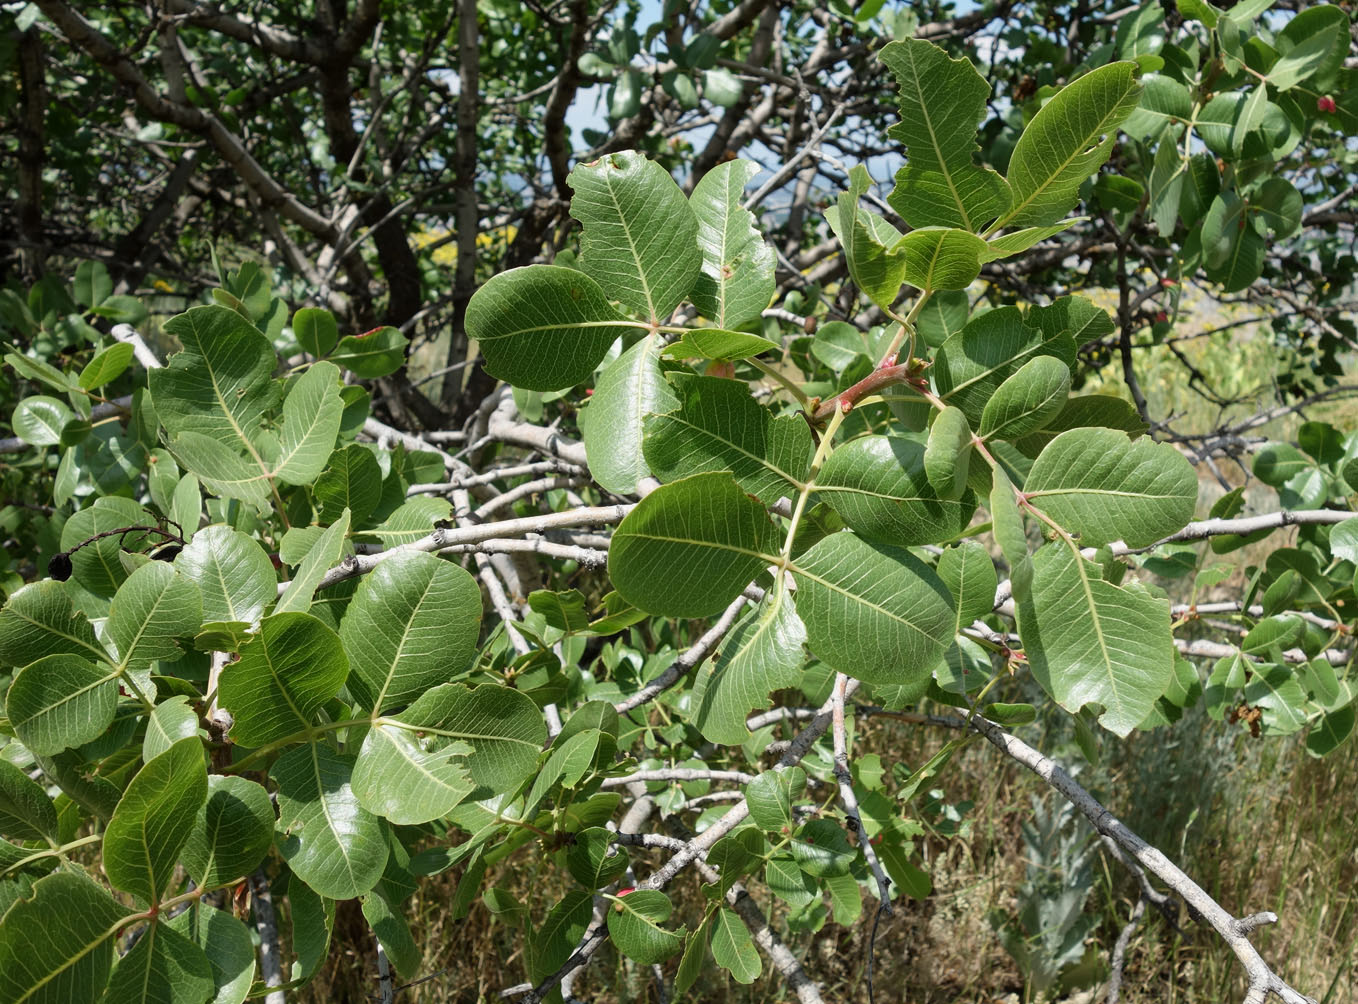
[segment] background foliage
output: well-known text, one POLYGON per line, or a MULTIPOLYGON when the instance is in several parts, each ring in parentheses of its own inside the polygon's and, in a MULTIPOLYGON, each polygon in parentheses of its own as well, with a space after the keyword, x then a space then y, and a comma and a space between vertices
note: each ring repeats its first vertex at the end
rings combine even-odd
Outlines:
POLYGON ((1239 996, 1247 978, 1226 949, 1186 933, 1121 845, 969 741, 968 721, 1013 761, 1042 749, 1181 865, 1228 911, 1277 910, 1284 924, 1254 940, 1292 985, 1334 1001, 1352 987, 1352 844, 1342 822, 1354 718, 1351 648, 1358 444, 1342 405, 1353 338, 1355 66, 1350 12, 1342 5, 945 5, 376 3, 225 9, 186 0, 98 7, 47 0, 4 8, 6 235, 0 243, 0 323, 7 341, 4 610, 0 612, 6 739, 0 749, 0 999, 235 1000, 287 983, 323 998, 398 993, 447 999, 561 993, 620 1000, 684 989, 703 999, 848 997, 906 981, 928 1000, 1066 993, 1112 980, 1111 995, 1239 996), (598 961, 588 977, 561 971, 576 948, 598 961))

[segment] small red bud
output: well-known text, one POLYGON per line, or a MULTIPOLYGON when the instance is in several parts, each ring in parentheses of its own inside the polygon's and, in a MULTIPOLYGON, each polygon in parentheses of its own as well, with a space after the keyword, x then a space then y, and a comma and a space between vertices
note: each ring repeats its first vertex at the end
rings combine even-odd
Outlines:
POLYGON ((594 388, 587 388, 584 393, 588 397, 594 394, 594 388))
POLYGON ((1155 315, 1155 321, 1158 323, 1164 323, 1168 321, 1168 314, 1164 311, 1158 311, 1155 315))
POLYGON ((1175 288, 1178 284, 1176 280, 1168 277, 1161 278, 1161 286, 1164 288, 1175 288))
POLYGON ((635 887, 629 886, 620 888, 617 893, 617 897, 623 897, 635 891, 635 887))
POLYGON ((1337 110, 1336 101, 1329 95, 1323 95, 1317 99, 1317 107, 1318 111, 1328 114, 1335 114, 1337 110))

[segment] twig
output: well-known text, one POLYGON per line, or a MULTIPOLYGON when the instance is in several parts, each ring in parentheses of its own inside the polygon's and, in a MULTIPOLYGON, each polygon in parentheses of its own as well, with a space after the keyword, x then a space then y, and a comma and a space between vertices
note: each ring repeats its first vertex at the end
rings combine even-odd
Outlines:
POLYGON ((1287 1004, 1316 1004, 1315 1000, 1296 991, 1275 974, 1249 941, 1247 935, 1258 924, 1276 921, 1274 914, 1257 914, 1241 919, 1235 918, 1192 879, 1162 853, 1128 828, 1057 764, 997 724, 976 715, 971 726, 1002 752, 1036 774, 1080 810, 1099 833, 1109 837, 1144 869, 1158 878, 1186 903, 1196 916, 1208 923, 1228 945, 1246 970, 1250 987, 1244 999, 1245 1004, 1260 1004, 1273 993, 1287 1004))
MULTIPOLYGON (((250 877, 249 884, 256 929, 260 938, 260 974, 266 987, 280 987, 284 982, 283 977, 279 931, 268 879, 262 864, 250 877)), ((284 990, 271 990, 264 998, 265 1004, 286 1004, 284 990)))

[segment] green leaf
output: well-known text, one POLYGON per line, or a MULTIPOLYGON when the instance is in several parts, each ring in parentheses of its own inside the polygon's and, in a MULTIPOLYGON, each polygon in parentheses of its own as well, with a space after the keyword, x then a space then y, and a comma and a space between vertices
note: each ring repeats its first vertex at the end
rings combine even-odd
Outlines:
POLYGON ((569 387, 588 379, 622 331, 640 327, 613 310, 601 285, 579 270, 557 266, 535 265, 499 273, 486 282, 473 296, 467 308, 466 327, 469 337, 477 339, 488 373, 522 389, 548 391, 569 387))
POLYGON ((330 454, 325 470, 316 480, 312 489, 317 508, 317 517, 321 523, 331 523, 340 519, 345 509, 350 510, 352 526, 361 526, 376 507, 381 497, 382 485, 381 469, 372 451, 360 444, 351 444, 330 454))
POLYGON ((328 362, 317 362, 292 387, 283 404, 283 423, 277 460, 273 464, 273 476, 287 484, 300 485, 310 483, 322 472, 335 446, 344 405, 340 395, 340 375, 337 367, 328 362))
POLYGON ((904 236, 892 250, 904 259, 904 281, 924 291, 965 289, 978 277, 982 264, 994 257, 995 247, 969 231, 952 228, 928 227, 914 230, 904 236))
POLYGON ((1046 691, 1067 710, 1077 714, 1085 704, 1096 703, 1105 709, 1099 720, 1104 727, 1123 738, 1143 722, 1167 686, 1173 672, 1174 650, 1170 633, 1168 600, 1154 598, 1139 582, 1121 588, 1103 580, 1098 566, 1081 558, 1061 541, 1041 548, 1033 558, 1032 591, 1017 604, 1019 633, 1033 674, 1046 691))
POLYGON ((584 594, 575 589, 560 591, 536 590, 529 594, 528 605, 534 611, 542 615, 549 626, 570 634, 583 632, 589 630, 589 621, 584 594))
POLYGON ((74 417, 69 407, 57 398, 38 395, 28 397, 21 401, 12 415, 12 426, 20 439, 32 446, 54 446, 60 444, 62 428, 74 417))
POLYGON ((796 826, 791 806, 804 795, 807 779, 805 771, 800 767, 792 767, 784 770, 770 770, 762 772, 746 786, 745 799, 751 818, 757 826, 769 833, 789 833, 796 826))
POLYGON ((381 524, 369 532, 377 536, 386 550, 402 544, 407 544, 429 535, 433 530, 436 521, 448 518, 451 513, 451 503, 444 499, 418 495, 404 503, 381 524))
POLYGON ((967 539, 956 546, 945 549, 938 560, 937 573, 949 590, 954 600, 957 630, 969 626, 974 621, 989 614, 993 608, 998 581, 994 565, 985 548, 978 541, 967 539))
POLYGON ((580 269, 599 284, 606 295, 653 322, 663 322, 692 289, 704 262, 698 245, 699 219, 666 169, 635 151, 620 151, 577 166, 567 178, 572 191, 571 215, 582 223, 580 269))
POLYGON ((789 852, 783 850, 767 860, 765 867, 765 882, 772 893, 785 902, 795 911, 799 911, 820 898, 819 884, 799 868, 789 852))
POLYGON ((643 420, 649 414, 674 410, 680 403, 662 374, 659 364, 660 346, 658 336, 649 334, 627 350, 600 373, 589 407, 585 412, 584 437, 589 468, 594 480, 607 490, 622 495, 635 493, 640 480, 651 475, 642 453, 643 420))
POLYGON ((1086 216, 1063 220, 1050 226, 1025 228, 992 239, 986 242, 988 249, 981 258, 981 262, 1009 257, 1027 250, 1034 245, 1087 220, 1086 216))
POLYGON ((706 962, 709 933, 713 920, 709 916, 687 938, 683 954, 674 978, 673 991, 676 999, 680 999, 694 985, 706 962))
POLYGON ((215 990, 211 968, 204 950, 184 935, 163 923, 151 922, 126 956, 120 959, 113 971, 103 1000, 104 1004, 202 1004, 215 990))
POLYGON ((743 616, 723 641, 719 655, 699 669, 692 696, 695 706, 694 723, 708 741, 734 746, 746 741, 750 737, 745 722, 749 710, 766 708, 770 692, 797 685, 805 658, 802 647, 807 634, 797 614, 793 597, 786 587, 779 585, 767 592, 763 601, 743 616))
POLYGON ((204 951, 209 964, 215 993, 208 1004, 242 1004, 249 991, 255 971, 255 952, 250 933, 242 922, 227 911, 196 905, 171 921, 170 925, 191 937, 196 945, 204 951))
POLYGON ((1176 9, 1187 19, 1195 19, 1203 23, 1207 28, 1212 29, 1216 27, 1220 11, 1204 0, 1176 0, 1176 9))
POLYGON ((578 833, 566 850, 566 866, 572 877, 589 891, 600 889, 622 877, 629 865, 629 858, 624 847, 612 845, 613 833, 601 827, 590 827, 578 833))
POLYGON ((6 695, 6 711, 15 734, 28 749, 39 755, 53 754, 98 738, 113 721, 117 700, 117 683, 109 667, 96 665, 76 655, 56 654, 34 661, 17 673, 6 695))
POLYGON ((274 813, 268 792, 259 784, 241 777, 215 775, 209 776, 206 800, 199 808, 181 853, 185 869, 198 885, 209 888, 251 874, 268 852, 273 843, 274 813))
POLYGON ((106 631, 118 654, 117 666, 121 670, 143 670, 156 660, 175 661, 183 651, 177 639, 193 637, 202 623, 202 602, 200 590, 192 580, 177 574, 174 567, 166 562, 151 561, 134 571, 119 589, 112 601, 106 631))
POLYGON ((971 457, 972 433, 964 413, 958 407, 946 406, 936 417, 930 432, 923 458, 923 468, 928 482, 940 501, 959 502, 966 492, 971 457))
POLYGON ((838 824, 828 819, 814 819, 804 823, 794 834, 790 845, 793 856, 802 870, 817 879, 848 874, 857 852, 848 842, 844 832, 838 824))
MULTIPOLYGON (((1164 139, 1165 130, 1173 124, 1187 122, 1192 118, 1193 101, 1188 89, 1184 84, 1170 76, 1158 73, 1148 73, 1141 78, 1142 89, 1137 108, 1125 119, 1122 128, 1127 134, 1141 140, 1164 139)), ((1176 144, 1169 142, 1166 146, 1173 148, 1176 144)))
POLYGON ((770 505, 782 496, 793 497, 801 490, 815 450, 807 423, 796 416, 776 416, 753 400, 745 383, 716 377, 677 374, 670 378, 678 395, 675 407, 665 413, 649 415, 644 421, 643 448, 646 462, 659 480, 668 482, 704 472, 730 471, 742 489, 770 505))
POLYGON ((1016 307, 1001 307, 975 317, 959 332, 949 337, 938 351, 932 373, 935 390, 946 403, 960 408, 975 428, 982 419, 985 407, 1002 383, 1033 357, 1053 356, 1068 364, 1074 362, 1076 341, 1067 325, 1058 326, 1063 318, 1047 318, 1034 310, 1026 320, 1016 307), (1042 320, 1051 320, 1050 325, 1041 324, 1042 320))
POLYGON ((77 381, 78 385, 84 390, 94 390, 104 386, 121 376, 130 364, 134 354, 134 347, 129 343, 119 342, 100 352, 82 369, 77 381))
MULTIPOLYGON (((11 351, 4 356, 5 362, 25 378, 42 383, 59 392, 65 393, 70 391, 76 384, 72 377, 43 360, 34 358, 11 351)), ((14 348, 7 341, 6 347, 14 348)))
POLYGON ((1002 383, 983 409, 979 432, 982 438, 1012 440, 1039 429, 1063 410, 1071 386, 1071 371, 1064 362, 1051 356, 1040 356, 1030 360, 1002 383))
POLYGON ((1334 525, 1331 530, 1329 541, 1332 554, 1337 558, 1358 564, 1358 517, 1354 517, 1334 525))
POLYGON ((351 899, 370 891, 382 876, 389 850, 380 820, 360 805, 350 786, 354 757, 335 753, 324 744, 310 743, 284 753, 269 771, 278 788, 278 847, 295 875, 322 896, 333 899, 351 899))
POLYGON ((71 290, 77 303, 91 309, 97 307, 113 293, 113 281, 104 262, 98 261, 84 260, 77 266, 71 290))
POLYGON ((146 731, 142 746, 142 759, 147 762, 164 752, 180 740, 199 735, 198 713, 189 705, 189 698, 185 695, 179 695, 160 702, 147 719, 146 731))
POLYGON ((698 224, 697 241, 702 254, 702 266, 691 292, 691 300, 700 312, 721 328, 734 329, 757 320, 773 298, 775 290, 775 253, 756 228, 753 214, 741 207, 744 189, 761 168, 752 161, 740 159, 713 167, 696 185, 689 200, 698 224))
POLYGON ((196 737, 182 740, 144 765, 128 786, 104 833, 102 861, 104 870, 114 887, 154 904, 174 874, 178 856, 189 837, 196 816, 207 796, 207 776, 202 742, 196 737))
POLYGON ((849 190, 839 195, 837 205, 826 212, 826 218, 843 247, 845 258, 853 280, 868 298, 884 310, 889 309, 900 293, 907 266, 906 255, 897 249, 903 235, 885 220, 859 205, 861 198, 872 186, 872 180, 863 164, 851 169, 849 190))
POLYGON ((499 793, 516 789, 535 769, 547 735, 541 711, 528 695, 507 687, 486 684, 473 688, 458 684, 444 684, 429 690, 418 700, 393 719, 408 728, 449 741, 468 743, 474 752, 465 762, 473 782, 499 793))
POLYGON ((5 922, 0 928, 0 999, 28 1004, 94 1004, 104 989, 113 958, 115 925, 130 913, 105 891, 74 870, 61 870, 36 881, 29 896, 17 899, 4 916, 5 922))
POLYGON ((148 380, 158 418, 172 438, 184 433, 199 434, 230 448, 233 454, 242 449, 252 449, 265 417, 277 404, 279 392, 271 377, 278 360, 266 337, 241 315, 220 305, 195 307, 165 323, 165 331, 178 338, 184 350, 172 357, 167 366, 148 372, 148 380))
POLYGON ((56 810, 44 790, 23 771, 7 760, 0 759, 0 833, 13 840, 55 840, 59 834, 56 810))
POLYGON ((1079 186, 1106 161, 1117 138, 1117 128, 1136 106, 1141 91, 1134 79, 1136 64, 1122 61, 1094 69, 1066 86, 1047 102, 1025 129, 1011 153, 1008 176, 1013 202, 996 226, 1040 226, 1054 223, 1069 212, 1077 199, 1079 186))
POLYGON ((330 943, 336 915, 335 900, 318 896, 306 883, 289 884, 288 897, 292 915, 292 944, 297 956, 297 963, 292 973, 294 979, 306 982, 317 972, 329 956, 330 943))
POLYGON ((228 664, 219 678, 219 702, 235 719, 230 733, 237 743, 249 747, 258 747, 308 729, 314 723, 316 712, 337 693, 349 673, 349 663, 337 634, 312 615, 293 612, 270 616, 262 621, 258 637, 244 649, 238 661, 228 664))
POLYGON ((752 938, 744 923, 732 910, 722 907, 716 913, 711 936, 711 950, 715 961, 723 968, 729 971, 737 983, 749 985, 762 973, 762 964, 752 938))
POLYGON ((80 656, 86 659, 107 659, 107 654, 95 637, 93 629, 83 614, 74 610, 66 584, 47 578, 25 586, 13 593, 0 611, 0 664, 21 667, 49 655, 63 654, 80 656))
POLYGON ((338 329, 334 316, 327 310, 316 308, 301 308, 294 313, 291 326, 294 334, 303 350, 317 357, 326 356, 335 346, 338 340, 338 329))
POLYGON ((836 923, 846 927, 854 925, 862 914, 862 894, 857 880, 850 875, 826 877, 822 882, 830 897, 833 918, 836 923))
POLYGON ((477 648, 482 604, 480 589, 471 575, 458 566, 426 552, 399 552, 380 564, 362 580, 341 621, 340 636, 350 661, 349 688, 360 704, 377 714, 410 703, 434 685, 445 682, 468 666, 477 648))
POLYGON ((1148 427, 1131 403, 1121 398, 1101 393, 1067 399, 1061 411, 1054 417, 1047 420, 1041 428, 1020 438, 1016 445, 1027 455, 1035 457, 1060 433, 1071 429, 1093 427, 1117 429, 1134 438, 1144 434, 1148 427))
POLYGON ((704 359, 731 362, 750 358, 779 347, 777 343, 757 335, 717 328, 696 328, 686 330, 680 339, 667 345, 661 352, 662 357, 676 359, 704 359))
POLYGON ((593 898, 590 893, 580 890, 571 890, 551 908, 542 922, 530 935, 526 953, 530 980, 536 984, 559 970, 571 955, 582 938, 591 921, 593 898))
POLYGON ((353 793, 363 808, 398 825, 419 825, 445 816, 476 789, 463 763, 452 761, 452 757, 472 752, 466 744, 436 744, 428 749, 413 730, 379 720, 367 731, 354 764, 352 779, 353 793))
POLYGON ((974 164, 977 148, 975 128, 986 115, 991 88, 967 59, 951 59, 940 47, 926 41, 914 39, 889 43, 879 56, 898 82, 901 122, 889 128, 888 136, 908 146, 908 164, 897 173, 895 187, 887 201, 914 228, 930 226, 958 227, 976 232, 1010 206, 1009 185, 994 171, 974 164))
POLYGON ((1291 479, 1314 468, 1314 462, 1299 450, 1287 443, 1267 443, 1256 452, 1252 467, 1254 475, 1270 487, 1281 488, 1291 479))
POLYGON ((888 544, 908 546, 945 541, 959 534, 967 525, 976 507, 974 496, 966 493, 956 500, 940 499, 925 474, 926 450, 918 442, 899 437, 863 436, 836 449, 823 466, 816 487, 822 499, 835 510, 849 527, 866 538, 888 544))
POLYGON ((728 473, 701 473, 661 487, 643 499, 615 530, 609 553, 609 572, 616 590, 631 604, 660 616, 701 617, 719 613, 778 552, 777 532, 761 504, 742 491, 728 473))
POLYGON ((203 622, 254 622, 277 597, 277 578, 274 567, 268 555, 256 540, 227 526, 215 525, 197 531, 190 543, 176 559, 174 565, 180 575, 198 585, 201 594, 203 622))
POLYGON ((384 894, 384 885, 380 884, 362 899, 362 913, 398 975, 405 979, 414 979, 419 973, 422 960, 422 952, 412 936, 409 925, 400 905, 384 894))
POLYGON ((318 585, 330 568, 337 563, 343 551, 350 524, 350 512, 346 508, 334 523, 319 534, 307 552, 292 580, 274 608, 274 613, 305 612, 310 608, 313 596, 318 585))
POLYGON ((1144 547, 1178 531, 1194 517, 1198 481, 1191 465, 1173 446, 1144 439, 1129 440, 1124 433, 1108 429, 1075 429, 1058 435, 1035 461, 1023 488, 1027 499, 1069 531, 1079 534, 1082 546, 1095 546, 1121 539, 1132 547, 1144 547))
POLYGON ((613 943, 621 953, 636 962, 646 965, 662 962, 680 951, 683 945, 683 927, 676 931, 666 930, 660 926, 673 912, 672 903, 662 891, 638 890, 624 896, 613 898, 607 910, 607 927, 613 943))
POLYGON ((78 547, 71 555, 74 581, 97 596, 111 598, 129 573, 122 556, 124 548, 132 553, 146 548, 146 541, 137 531, 125 537, 115 534, 94 539, 107 532, 134 525, 141 526, 153 525, 155 520, 146 509, 129 499, 118 497, 100 497, 90 507, 75 513, 66 522, 61 532, 61 548, 69 552, 78 547))
POLYGON ((205 487, 220 497, 240 500, 262 510, 268 507, 270 500, 269 487, 262 461, 249 461, 230 446, 208 436, 191 431, 180 433, 169 442, 169 450, 180 465, 197 476, 205 487))
POLYGON ((341 338, 333 353, 329 357, 330 361, 348 370, 361 379, 375 379, 392 374, 403 365, 409 341, 396 327, 384 326, 360 335, 351 335, 341 338))
POLYGON ((1324 88, 1342 65, 1351 48, 1349 15, 1339 6, 1320 4, 1303 9, 1283 27, 1274 41, 1280 57, 1268 71, 1267 80, 1282 92, 1316 76, 1318 86, 1324 88))
POLYGON ((950 593, 933 570, 905 549, 866 542, 849 533, 837 533, 822 540, 798 558, 794 569, 799 586, 798 611, 805 625, 810 650, 830 667, 870 683, 925 686, 933 667, 953 637, 954 615, 950 593))

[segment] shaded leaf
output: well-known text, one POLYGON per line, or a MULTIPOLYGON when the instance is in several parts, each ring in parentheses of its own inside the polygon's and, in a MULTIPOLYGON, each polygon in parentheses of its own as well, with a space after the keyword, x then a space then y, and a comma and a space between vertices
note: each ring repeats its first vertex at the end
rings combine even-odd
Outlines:
POLYGON ((905 549, 864 542, 850 533, 837 533, 819 542, 797 559, 794 569, 799 587, 797 602, 811 651, 832 668, 871 683, 926 686, 932 668, 953 637, 954 615, 950 594, 934 571, 905 549))
POLYGON ((113 958, 113 935, 116 923, 129 913, 105 891, 75 871, 60 870, 35 882, 29 896, 19 898, 5 914, 5 923, 0 926, 0 999, 38 1004, 93 1004, 103 992, 113 958))
POLYGON ((231 713, 235 721, 230 734, 241 745, 254 748, 306 730, 313 724, 317 711, 338 692, 349 672, 349 664, 337 634, 310 614, 284 613, 263 619, 257 639, 245 647, 239 660, 226 666, 219 680, 219 704, 231 713))
POLYGON ((1033 589, 1017 603, 1019 632, 1033 675, 1056 701, 1074 714, 1090 702, 1104 707, 1099 723, 1121 737, 1143 722, 1170 681, 1174 664, 1174 650, 1169 629, 1169 601, 1155 598, 1137 582, 1122 588, 1103 580, 1098 566, 1079 557, 1063 542, 1043 546, 1033 558, 1033 589))
POLYGON ((198 885, 208 888, 251 874, 272 847, 274 824, 274 811, 268 792, 259 784, 244 778, 214 774, 209 777, 206 800, 199 808, 181 854, 185 868, 198 885))
POLYGON ((662 616, 697 617, 719 613, 778 551, 777 533, 761 504, 743 492, 726 472, 695 475, 658 488, 639 503, 614 532, 609 553, 609 572, 617 592, 637 607, 662 616))
MULTIPOLYGON (((939 498, 925 471, 926 451, 918 442, 900 437, 864 436, 846 443, 833 452, 821 470, 816 487, 822 499, 836 511, 850 528, 867 538, 889 544, 912 545, 940 542, 954 537, 965 528, 975 509, 975 499, 968 492, 953 500, 939 498)), ((939 421, 950 421, 941 415, 939 421)))
POLYGON ((803 485, 815 447, 806 421, 794 416, 776 417, 752 398, 747 385, 733 380, 684 374, 670 378, 679 397, 668 411, 645 418, 643 447, 647 463, 658 479, 666 482, 705 472, 730 471, 741 488, 770 505, 782 496, 794 497, 803 485))
POLYGON ((341 621, 340 634, 350 665, 349 689, 361 704, 379 714, 388 708, 406 705, 436 684, 446 682, 467 667, 475 653, 480 627, 482 603, 480 589, 468 571, 426 552, 398 552, 363 578, 341 621))
POLYGON ((352 791, 350 780, 355 758, 337 753, 325 745, 311 743, 287 751, 275 763, 269 773, 278 786, 278 847, 294 874, 320 895, 332 899, 351 899, 370 891, 381 877, 390 851, 379 819, 361 807, 352 791))

